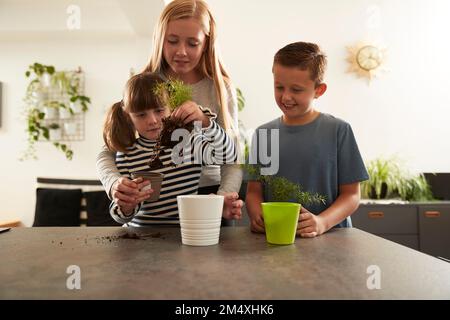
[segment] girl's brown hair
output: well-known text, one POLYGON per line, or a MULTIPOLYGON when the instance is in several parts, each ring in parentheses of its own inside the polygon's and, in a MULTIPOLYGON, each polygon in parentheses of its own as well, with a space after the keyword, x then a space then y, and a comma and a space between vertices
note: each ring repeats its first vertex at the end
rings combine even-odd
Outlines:
POLYGON ((317 44, 304 42, 296 42, 288 45, 279 50, 275 55, 274 60, 274 64, 276 63, 286 67, 295 67, 304 70, 308 70, 310 73, 310 79, 315 82, 316 86, 320 85, 323 81, 327 63, 327 59, 325 55, 317 44))
POLYGON ((131 77, 127 82, 125 89, 123 100, 112 105, 107 114, 103 130, 103 139, 108 149, 114 152, 120 151, 124 152, 135 143, 137 133, 132 123, 129 113, 136 113, 152 109, 166 108, 163 103, 154 92, 155 86, 163 81, 160 76, 154 73, 145 72, 131 77))
POLYGON ((143 71, 150 72, 166 73, 168 65, 163 56, 163 48, 166 31, 169 21, 187 18, 194 18, 198 20, 203 28, 206 38, 205 50, 199 63, 199 69, 203 75, 213 80, 216 94, 220 106, 220 110, 224 120, 224 126, 226 130, 235 130, 228 108, 227 93, 227 86, 230 87, 230 80, 227 72, 221 60, 217 47, 217 34, 215 20, 207 3, 202 0, 172 0, 165 8, 161 14, 153 36, 153 48, 149 63, 143 71))

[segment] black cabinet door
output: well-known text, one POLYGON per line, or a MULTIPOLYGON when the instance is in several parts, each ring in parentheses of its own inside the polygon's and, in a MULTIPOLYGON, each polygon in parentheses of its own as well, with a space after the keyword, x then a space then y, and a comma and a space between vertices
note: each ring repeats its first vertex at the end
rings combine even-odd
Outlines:
POLYGON ((419 210, 420 245, 420 251, 438 257, 443 257, 450 260, 450 205, 420 205, 419 210))

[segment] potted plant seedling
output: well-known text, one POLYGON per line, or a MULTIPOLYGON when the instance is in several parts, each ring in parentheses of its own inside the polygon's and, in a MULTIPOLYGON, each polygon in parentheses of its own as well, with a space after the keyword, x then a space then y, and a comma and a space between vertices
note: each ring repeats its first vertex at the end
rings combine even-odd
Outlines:
MULTIPOLYGON (((170 79, 169 80, 158 84, 155 89, 155 94, 159 96, 167 105, 172 113, 181 105, 188 100, 192 100, 192 88, 184 83, 180 80, 170 79)), ((171 140, 172 131, 182 128, 191 131, 194 127, 192 123, 187 124, 185 125, 181 119, 174 119, 169 116, 163 119, 163 127, 160 136, 161 146, 173 148, 177 142, 171 140)))
MULTIPOLYGON (((154 92, 169 108, 171 114, 181 105, 185 102, 192 99, 192 88, 184 83, 180 80, 170 79, 168 81, 159 83, 155 88, 154 92)), ((185 124, 179 119, 174 119, 169 116, 162 120, 162 129, 155 147, 155 154, 150 161, 150 169, 157 169, 162 167, 162 163, 159 157, 163 147, 172 148, 179 142, 171 140, 172 133, 177 129, 183 128, 190 132, 194 128, 193 123, 185 124)))
POLYGON ((271 194, 272 201, 262 203, 262 207, 267 241, 272 244, 290 244, 294 243, 295 239, 299 215, 302 205, 314 203, 325 203, 325 197, 317 193, 314 194, 303 190, 301 185, 294 183, 283 177, 268 175, 260 175, 260 166, 256 165, 244 164, 244 170, 257 181, 264 184, 271 194))

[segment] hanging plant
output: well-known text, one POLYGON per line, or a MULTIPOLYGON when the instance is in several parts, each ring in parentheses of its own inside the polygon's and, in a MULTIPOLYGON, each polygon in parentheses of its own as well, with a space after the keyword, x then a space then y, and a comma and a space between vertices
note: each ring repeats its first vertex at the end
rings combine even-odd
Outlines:
MULTIPOLYGON (((37 159, 36 152, 36 142, 43 140, 50 141, 50 129, 55 129, 56 126, 61 129, 61 124, 55 123, 57 117, 58 111, 67 110, 70 116, 74 114, 74 110, 68 105, 64 99, 56 100, 54 96, 50 101, 49 96, 49 92, 58 92, 61 97, 68 96, 70 102, 80 102, 83 112, 87 112, 90 98, 83 95, 79 92, 81 88, 80 83, 79 72, 56 71, 54 66, 35 63, 30 65, 25 73, 26 78, 31 78, 30 84, 28 84, 24 100, 25 104, 25 115, 27 122, 26 130, 28 138, 28 144, 26 149, 19 160, 33 159, 37 159)), ((73 156, 73 152, 68 145, 59 141, 53 141, 53 145, 59 150, 63 152, 68 160, 72 160, 73 156)))

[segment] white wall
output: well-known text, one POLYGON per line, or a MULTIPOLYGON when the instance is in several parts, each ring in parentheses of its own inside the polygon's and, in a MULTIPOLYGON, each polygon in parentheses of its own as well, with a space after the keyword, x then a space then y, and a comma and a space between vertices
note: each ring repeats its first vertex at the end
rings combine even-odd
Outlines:
POLYGON ((232 5, 227 1, 209 1, 217 13, 224 58, 237 86, 241 87, 247 99, 247 109, 240 115, 248 127, 254 127, 279 115, 272 93, 271 66, 274 53, 283 46, 294 41, 309 41, 319 43, 328 56, 329 64, 326 80, 329 90, 316 104, 318 109, 345 119, 352 125, 364 158, 369 159, 379 156, 397 154, 404 159, 413 171, 450 171, 450 128, 448 124, 450 117, 450 97, 448 93, 448 76, 450 69, 450 45, 446 39, 446 33, 450 28, 450 2, 446 0, 376 0, 372 1, 354 0, 334 1, 330 0, 308 1, 289 0, 277 1, 261 1, 253 0, 239 1, 239 5, 232 5), (364 80, 347 73, 347 55, 346 46, 350 46, 362 40, 374 40, 385 44, 388 49, 387 67, 391 70, 368 86, 364 80), (375 14, 378 10, 379 20, 375 14))
MULTIPOLYGON (((242 89, 248 103, 241 116, 247 127, 253 128, 280 115, 272 95, 271 63, 276 50, 291 42, 300 40, 318 42, 329 56, 329 66, 327 75, 328 91, 317 103, 317 109, 345 119, 352 125, 364 158, 369 159, 382 155, 396 154, 405 159, 412 170, 450 172, 450 126, 446 125, 450 117, 450 99, 447 93, 450 49, 445 32, 450 29, 450 3, 446 0, 380 0, 376 1, 350 0, 337 1, 329 0, 304 1, 294 0, 267 1, 255 0, 208 0, 217 17, 223 57, 236 85, 242 89), (347 73, 346 48, 361 40, 379 40, 388 47, 388 71, 368 86, 365 81, 347 73), (378 25, 374 15, 374 8, 379 8, 380 16, 378 25)), ((30 225, 33 219, 35 200, 35 180, 37 176, 95 178, 95 156, 101 144, 101 129, 105 108, 113 101, 119 98, 130 67, 134 67, 138 70, 145 64, 149 50, 150 38, 133 36, 133 29, 120 14, 120 6, 112 1, 103 0, 94 7, 103 12, 97 15, 88 10, 84 16, 90 29, 68 37, 64 30, 52 32, 56 24, 65 23, 64 19, 54 18, 54 10, 47 13, 54 23, 42 22, 39 35, 16 26, 5 31, 4 17, 8 16, 10 22, 19 20, 17 8, 8 13, 8 1, 0 2, 0 44, 0 80, 4 85, 0 144, 2 169, 0 188, 0 221, 17 218, 30 225), (86 117, 87 124, 86 141, 73 144, 74 160, 69 162, 54 147, 44 144, 38 148, 39 161, 18 162, 18 157, 26 145, 25 124, 20 114, 26 83, 23 73, 29 64, 37 61, 52 64, 60 69, 71 68, 81 65, 86 72, 86 94, 92 97, 93 104, 86 117), (110 29, 103 26, 114 16, 110 29), (103 24, 91 19, 102 19, 103 24)), ((42 1, 40 9, 56 2, 42 1)), ((82 9, 89 4, 85 1, 81 1, 82 9)), ((150 18, 149 25, 154 26, 154 18, 150 18)))

